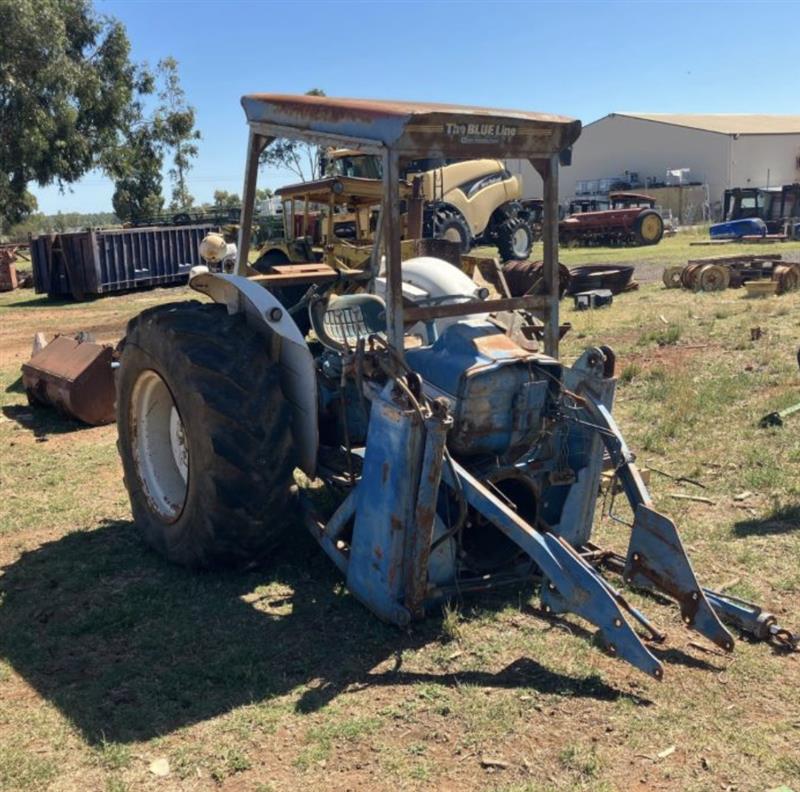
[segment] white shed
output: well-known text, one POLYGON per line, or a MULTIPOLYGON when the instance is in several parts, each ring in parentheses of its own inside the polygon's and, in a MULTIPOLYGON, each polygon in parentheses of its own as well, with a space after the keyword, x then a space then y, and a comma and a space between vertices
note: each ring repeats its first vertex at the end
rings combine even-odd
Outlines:
MULTIPOLYGON (((765 187, 800 182, 800 115, 612 113, 585 126, 573 149, 572 166, 561 168, 559 194, 562 201, 572 198, 580 187, 602 180, 636 181, 638 187, 679 179, 678 174, 668 177, 668 171, 684 171, 683 179, 708 185, 710 202, 715 203, 721 201, 724 190, 730 187, 765 187)), ((523 174, 525 197, 541 197, 541 179, 527 162, 509 162, 509 170, 523 174)))

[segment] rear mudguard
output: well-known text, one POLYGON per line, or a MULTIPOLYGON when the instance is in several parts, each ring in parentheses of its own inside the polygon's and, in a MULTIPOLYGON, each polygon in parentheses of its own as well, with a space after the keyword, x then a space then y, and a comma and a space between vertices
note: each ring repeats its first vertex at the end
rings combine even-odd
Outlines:
POLYGON ((194 267, 190 274, 189 285, 195 290, 226 306, 229 314, 243 313, 249 325, 264 335, 276 333, 281 337, 281 374, 283 391, 293 410, 293 430, 300 468, 311 477, 315 474, 319 443, 317 392, 314 360, 301 332, 287 310, 272 293, 243 276, 210 272, 206 267, 194 267))

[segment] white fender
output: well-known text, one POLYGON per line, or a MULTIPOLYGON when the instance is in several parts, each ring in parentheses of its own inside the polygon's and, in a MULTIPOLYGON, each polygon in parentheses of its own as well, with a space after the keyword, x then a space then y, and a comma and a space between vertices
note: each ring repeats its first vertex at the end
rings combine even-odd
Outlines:
POLYGON ((244 312, 248 324, 259 332, 264 333, 268 330, 279 334, 282 340, 280 361, 283 391, 293 410, 294 437, 299 457, 299 467, 310 476, 315 474, 319 440, 316 378, 314 360, 302 334, 286 309, 269 291, 242 276, 210 272, 206 266, 196 266, 190 272, 189 285, 195 290, 226 306, 229 314, 244 312))

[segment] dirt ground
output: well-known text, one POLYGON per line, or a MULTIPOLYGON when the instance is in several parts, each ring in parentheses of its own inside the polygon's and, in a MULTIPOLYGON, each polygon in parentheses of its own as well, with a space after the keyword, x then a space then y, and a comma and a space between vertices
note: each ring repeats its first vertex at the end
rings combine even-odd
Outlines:
MULTIPOLYGON (((298 790, 485 790, 495 792, 554 790, 800 790, 800 656, 744 640, 727 656, 682 627, 677 609, 634 593, 631 597, 669 638, 653 650, 665 663, 665 681, 655 682, 593 647, 589 626, 576 618, 545 620, 530 588, 464 600, 404 632, 380 623, 349 596, 339 575, 300 525, 269 564, 245 573, 203 574, 169 566, 143 545, 132 522, 115 447, 115 427, 84 428, 47 410, 30 409, 18 378, 35 332, 92 331, 100 341, 118 341, 127 319, 150 305, 192 297, 186 288, 135 293, 78 304, 52 304, 26 290, 0 297, 0 790, 298 790)), ((609 309, 578 313, 565 300, 562 317, 573 323, 563 354, 572 359, 586 346, 607 342, 617 352, 619 385, 615 414, 641 463, 650 469, 655 505, 676 520, 702 583, 761 601, 795 630, 800 627, 800 416, 779 429, 758 429, 758 416, 800 400, 800 293, 751 301, 738 290, 707 295, 665 290, 651 276, 689 250, 683 238, 638 256, 639 291, 619 296, 609 309), (673 498, 675 494, 706 497, 709 503, 673 498), (697 479, 703 488, 664 475, 697 479), (750 328, 758 326, 763 338, 751 341, 750 328)), ((625 551, 626 529, 598 515, 596 533, 601 544, 625 551)), ((620 261, 620 251, 595 250, 570 262, 620 261)), ((707 248, 691 248, 691 257, 719 254, 707 248)))

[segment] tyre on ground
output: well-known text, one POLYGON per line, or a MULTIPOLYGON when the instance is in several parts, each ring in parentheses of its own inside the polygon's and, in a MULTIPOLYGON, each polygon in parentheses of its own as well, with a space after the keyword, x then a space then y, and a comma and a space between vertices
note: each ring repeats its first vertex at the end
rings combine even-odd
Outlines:
POLYGON ((133 516, 146 542, 169 560, 192 567, 241 567, 264 558, 278 543, 287 525, 294 465, 290 409, 280 386, 279 337, 267 338, 250 327, 242 314, 228 315, 225 306, 190 302, 164 305, 145 311, 129 322, 117 378, 117 407, 118 445, 133 516))
MULTIPOLYGON (((543 262, 536 262, 517 260, 513 260, 503 265, 503 274, 510 293, 512 297, 518 297, 530 294, 544 294, 543 262)), ((559 263, 559 298, 563 297, 564 293, 568 290, 571 279, 570 270, 564 265, 559 263)))
POLYGON ((684 268, 683 266, 670 266, 665 269, 662 275, 662 280, 666 288, 681 288, 682 284, 682 275, 684 268))
POLYGON ((727 290, 730 280, 729 269, 720 265, 710 264, 706 264, 699 271, 698 281, 700 289, 706 292, 727 290))

